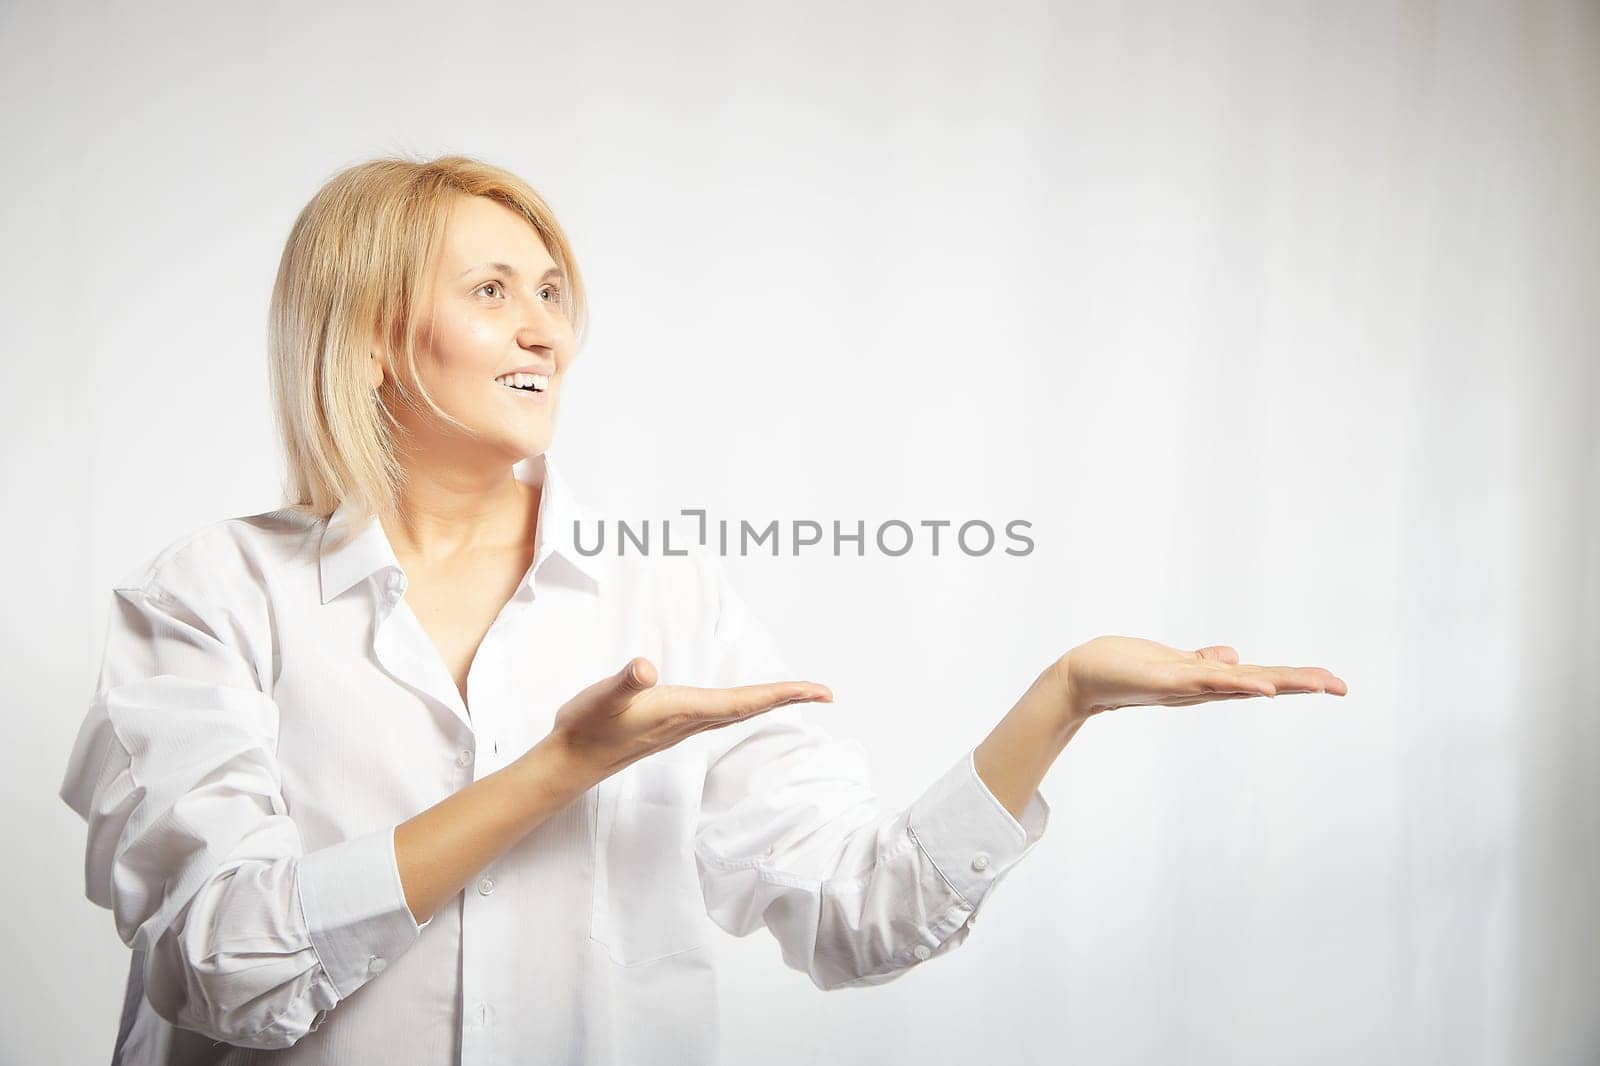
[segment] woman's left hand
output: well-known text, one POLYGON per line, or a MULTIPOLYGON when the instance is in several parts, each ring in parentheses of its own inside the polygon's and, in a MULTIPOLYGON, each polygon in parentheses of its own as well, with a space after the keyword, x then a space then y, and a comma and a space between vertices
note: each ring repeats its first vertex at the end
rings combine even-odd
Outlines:
POLYGON ((1102 711, 1133 705, 1180 706, 1213 701, 1296 693, 1324 693, 1342 696, 1349 690, 1342 680, 1322 667, 1265 666, 1239 663, 1236 651, 1227 645, 1212 645, 1188 652, 1148 640, 1121 636, 1101 636, 1072 649, 1053 664, 1053 670, 1069 725, 1075 725, 1102 711))

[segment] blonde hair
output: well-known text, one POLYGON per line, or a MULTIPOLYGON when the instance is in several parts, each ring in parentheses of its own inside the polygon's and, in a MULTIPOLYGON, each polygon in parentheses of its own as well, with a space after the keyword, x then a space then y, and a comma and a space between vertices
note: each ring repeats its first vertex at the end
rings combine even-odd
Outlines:
POLYGON ((519 213, 537 230, 553 260, 567 275, 561 302, 580 346, 588 323, 585 290, 570 244, 543 197, 522 179, 503 169, 461 154, 427 160, 381 157, 346 168, 326 182, 299 213, 286 242, 272 293, 268 324, 269 371, 274 410, 288 468, 283 497, 287 508, 325 518, 347 500, 365 515, 393 513, 405 478, 394 450, 398 421, 368 380, 369 354, 376 344, 385 344, 392 358, 384 388, 392 388, 398 400, 460 428, 460 423, 440 409, 417 375, 415 339, 425 307, 419 304, 454 201, 459 195, 487 197, 519 213))

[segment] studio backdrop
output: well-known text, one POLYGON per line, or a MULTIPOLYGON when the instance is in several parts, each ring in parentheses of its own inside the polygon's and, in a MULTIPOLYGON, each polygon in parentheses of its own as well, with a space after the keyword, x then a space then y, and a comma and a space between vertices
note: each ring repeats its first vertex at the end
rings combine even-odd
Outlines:
POLYGON ((567 383, 554 446, 584 500, 630 521, 676 519, 686 510, 783 534, 722 562, 802 676, 830 684, 839 702, 806 713, 865 746, 885 805, 905 804, 993 727, 1047 661, 1099 633, 1236 647, 1246 662, 1327 666, 1350 695, 1123 709, 1091 720, 1047 775, 1048 834, 999 887, 963 947, 882 986, 823 993, 785 965, 767 934, 716 939, 728 1063, 1571 1064, 1600 1059, 1600 684, 1600 394, 1600 10, 1590 3, 1029 4, 5 5, 0 11, 3 225, 6 728, 0 1062, 107 1062, 128 969, 111 917, 83 896, 84 824, 56 795, 74 734, 90 701, 115 579, 188 530, 280 506, 281 465, 267 391, 264 312, 293 216, 335 170, 373 155, 467 153, 516 171, 543 193, 569 232, 592 296, 590 333, 567 383), (792 530, 806 520, 828 536, 796 552, 792 530), (834 522, 868 540, 832 548, 834 522))

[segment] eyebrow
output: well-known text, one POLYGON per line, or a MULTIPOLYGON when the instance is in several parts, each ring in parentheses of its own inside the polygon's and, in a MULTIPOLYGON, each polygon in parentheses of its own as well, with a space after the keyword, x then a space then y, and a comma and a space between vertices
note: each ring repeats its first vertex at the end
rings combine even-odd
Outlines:
MULTIPOLYGON (((468 268, 457 275, 458 279, 479 270, 489 270, 501 272, 514 278, 520 276, 520 272, 512 265, 497 261, 478 264, 468 268)), ((551 267, 541 276, 541 280, 554 276, 565 280, 566 276, 559 267, 551 267)))

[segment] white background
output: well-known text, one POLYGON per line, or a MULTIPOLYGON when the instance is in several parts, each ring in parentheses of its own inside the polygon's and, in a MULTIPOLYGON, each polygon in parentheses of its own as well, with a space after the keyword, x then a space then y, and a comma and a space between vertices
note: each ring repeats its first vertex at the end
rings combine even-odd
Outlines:
POLYGON ((1600 608, 1600 299, 1600 11, 1593 3, 1305 4, 504 5, 30 5, 0 6, 3 266, 6 732, 0 1057, 8 1064, 107 1060, 127 966, 110 917, 82 896, 83 825, 55 793, 89 697, 114 579, 190 528, 278 506, 279 463, 265 383, 264 310, 294 213, 335 169, 379 153, 471 153, 524 174, 555 206, 592 287, 594 328, 565 394, 556 441, 576 488, 597 505, 640 519, 698 506, 734 520, 1029 519, 1033 555, 730 558, 735 580, 802 670, 838 693, 817 721, 867 743, 885 803, 904 804, 995 724, 1044 663, 1096 633, 1136 634, 1182 647, 1231 642, 1247 662, 1328 666, 1351 693, 1118 711, 1089 723, 1044 780, 1054 812, 1046 840, 1004 881, 963 949, 886 986, 824 995, 782 964, 771 937, 722 938, 729 1063, 1580 1064, 1600 1058, 1600 608))

